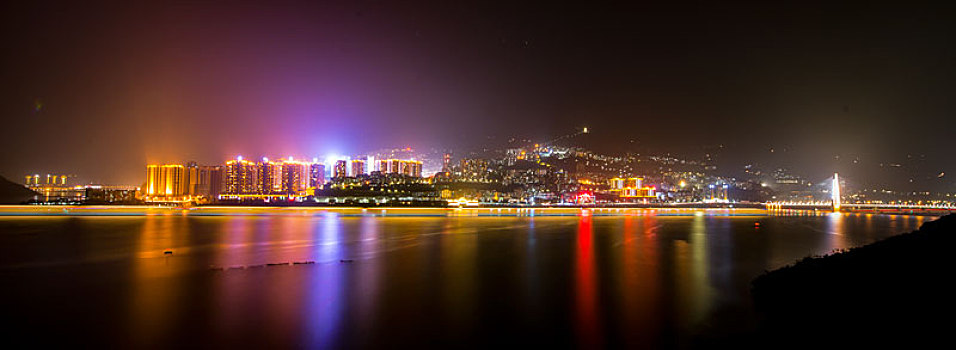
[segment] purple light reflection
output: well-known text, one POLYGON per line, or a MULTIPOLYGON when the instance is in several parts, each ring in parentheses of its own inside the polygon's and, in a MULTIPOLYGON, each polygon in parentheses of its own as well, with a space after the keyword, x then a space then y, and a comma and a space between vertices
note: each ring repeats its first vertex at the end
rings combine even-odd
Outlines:
POLYGON ((344 259, 341 226, 343 221, 336 213, 327 212, 318 220, 318 224, 313 232, 315 244, 314 255, 316 263, 316 270, 309 275, 306 289, 304 334, 306 347, 313 348, 335 348, 340 339, 345 308, 344 296, 346 287, 344 268, 351 268, 339 262, 344 259))

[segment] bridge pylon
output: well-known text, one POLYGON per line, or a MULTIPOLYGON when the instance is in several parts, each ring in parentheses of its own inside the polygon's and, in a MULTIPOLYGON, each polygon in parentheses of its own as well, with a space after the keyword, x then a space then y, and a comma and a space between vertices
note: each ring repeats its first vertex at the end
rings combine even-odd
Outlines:
POLYGON ((838 173, 835 173, 832 181, 831 198, 833 211, 838 212, 840 211, 841 204, 841 200, 840 183, 838 173))

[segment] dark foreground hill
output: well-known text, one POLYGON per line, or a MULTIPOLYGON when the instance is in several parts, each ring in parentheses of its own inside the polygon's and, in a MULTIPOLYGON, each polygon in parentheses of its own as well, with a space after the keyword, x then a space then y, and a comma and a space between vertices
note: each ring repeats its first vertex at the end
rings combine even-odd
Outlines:
POLYGON ((924 224, 918 231, 893 237, 862 247, 823 257, 807 258, 793 265, 770 272, 753 280, 752 295, 760 320, 756 344, 775 344, 790 347, 849 345, 926 345, 951 343, 950 334, 956 330, 956 260, 956 213, 924 224))
POLYGON ((36 193, 19 184, 12 182, 1 176, 0 177, 0 204, 19 204, 27 201, 33 198, 36 193))

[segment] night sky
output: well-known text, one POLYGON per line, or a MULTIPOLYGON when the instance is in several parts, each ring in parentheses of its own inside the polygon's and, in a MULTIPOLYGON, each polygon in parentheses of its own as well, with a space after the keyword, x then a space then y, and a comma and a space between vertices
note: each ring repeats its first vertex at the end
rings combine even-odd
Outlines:
POLYGON ((26 173, 73 173, 88 181, 112 184, 139 184, 147 162, 182 162, 218 163, 237 154, 310 157, 333 153, 355 154, 383 147, 432 147, 469 149, 519 136, 545 141, 588 125, 592 131, 587 145, 603 152, 677 152, 696 159, 721 144, 718 161, 728 169, 752 162, 786 165, 815 179, 840 170, 858 178, 876 175, 879 164, 900 163, 910 168, 893 176, 899 183, 913 177, 926 189, 954 191, 956 171, 951 153, 956 127, 956 10, 905 2, 892 4, 819 2, 628 2, 617 7, 586 2, 567 4, 464 3, 452 1, 423 4, 352 1, 341 2, 173 3, 14 1, 0 5, 3 47, 0 104, 4 125, 0 130, 0 174, 19 182, 26 173))

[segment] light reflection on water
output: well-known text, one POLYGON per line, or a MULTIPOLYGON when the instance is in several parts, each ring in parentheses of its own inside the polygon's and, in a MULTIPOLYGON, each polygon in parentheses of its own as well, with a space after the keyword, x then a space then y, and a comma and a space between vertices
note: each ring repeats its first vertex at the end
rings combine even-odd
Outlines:
MULTIPOLYGON (((335 345, 334 341, 342 321, 342 316, 345 300, 343 300, 346 281, 343 269, 335 268, 331 269, 323 269, 322 273, 308 273, 306 312, 307 319, 305 323, 310 326, 305 329, 308 339, 307 345, 322 348, 329 348, 335 345)), ((337 261, 342 260, 344 244, 338 244, 343 237, 341 230, 341 225, 337 224, 337 219, 329 213, 319 224, 316 232, 315 259, 319 264, 326 264, 337 261)))
POLYGON ((591 215, 582 215, 578 221, 575 255, 575 278, 576 312, 575 317, 579 347, 584 348, 597 348, 603 345, 599 331, 601 327, 597 301, 600 282, 595 272, 592 219, 591 215))
POLYGON ((746 325, 749 315, 749 281, 760 273, 808 256, 857 246, 919 227, 926 218, 900 215, 840 214, 736 217, 655 215, 603 216, 587 211, 587 215, 563 217, 386 217, 337 215, 188 217, 178 216, 51 218, 3 218, 0 222, 0 275, 6 283, 4 319, 26 320, 23 335, 35 329, 68 329, 74 339, 96 345, 140 346, 162 344, 321 347, 445 344, 463 341, 501 345, 516 337, 529 344, 559 343, 585 347, 624 345, 670 346, 683 344, 700 332, 719 332, 725 317, 746 325), (84 325, 81 316, 98 314, 102 325, 84 325), (57 308, 65 297, 84 301, 57 308), (116 338, 118 328, 127 335, 116 338))

